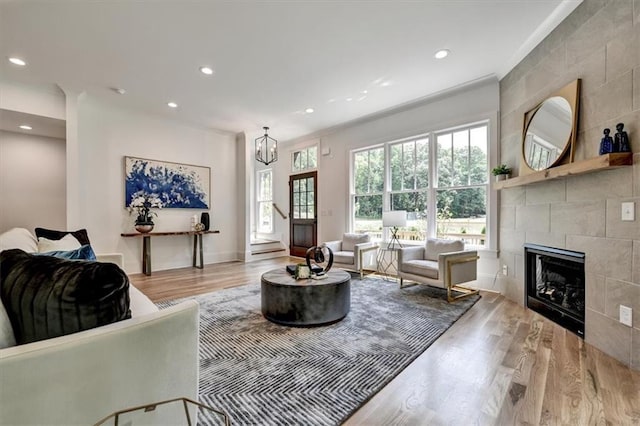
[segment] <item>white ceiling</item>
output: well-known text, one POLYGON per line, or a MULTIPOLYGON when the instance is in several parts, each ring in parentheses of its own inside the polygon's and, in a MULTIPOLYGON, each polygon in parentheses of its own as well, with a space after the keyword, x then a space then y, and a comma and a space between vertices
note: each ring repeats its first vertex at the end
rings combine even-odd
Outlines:
POLYGON ((66 139, 66 121, 53 118, 45 117, 8 110, 0 109, 0 130, 33 135, 43 136, 61 139, 66 139), (25 124, 31 126, 32 130, 24 130, 18 127, 25 124))
POLYGON ((282 142, 429 96, 486 76, 501 78, 579 4, 582 0, 333 1, 329 0, 255 1, 14 1, 0 0, 0 72, 3 79, 30 84, 56 84, 109 99, 119 104, 230 132, 259 132, 264 125, 271 127, 270 135, 282 142), (10 56, 23 57, 29 64, 21 68, 5 61, 10 56), (442 47, 451 50, 449 58, 436 61, 432 55, 442 47), (205 76, 197 70, 204 64, 216 70, 214 76, 205 76), (109 88, 126 88, 127 95, 118 95, 109 88), (170 99, 180 105, 175 111, 165 105, 170 99), (303 113, 308 106, 316 110, 311 114, 303 113))

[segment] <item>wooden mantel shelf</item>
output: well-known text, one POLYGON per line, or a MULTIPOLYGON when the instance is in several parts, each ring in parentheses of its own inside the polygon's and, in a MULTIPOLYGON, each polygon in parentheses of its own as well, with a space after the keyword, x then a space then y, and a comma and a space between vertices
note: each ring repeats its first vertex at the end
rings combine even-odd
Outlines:
POLYGON ((584 174, 616 168, 624 166, 629 166, 633 164, 633 153, 612 153, 603 155, 585 160, 563 165, 521 176, 516 177, 502 181, 493 182, 493 188, 497 190, 531 184, 569 176, 584 174))

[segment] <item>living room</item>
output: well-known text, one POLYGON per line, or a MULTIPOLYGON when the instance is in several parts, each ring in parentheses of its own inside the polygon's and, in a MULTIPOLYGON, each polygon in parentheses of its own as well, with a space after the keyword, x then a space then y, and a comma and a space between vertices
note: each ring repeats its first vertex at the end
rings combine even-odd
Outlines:
MULTIPOLYGON (((479 252, 478 288, 498 292, 520 305, 525 303, 524 243, 531 243, 586 252, 586 296, 585 341, 635 371, 640 364, 640 316, 634 316, 632 328, 618 322, 618 307, 623 303, 640 310, 640 226, 619 219, 622 202, 640 202, 640 170, 638 130, 640 109, 640 5, 637 0, 584 1, 504 76, 482 78, 358 120, 279 141, 280 160, 272 164, 275 188, 286 188, 290 173, 289 153, 310 146, 318 146, 318 205, 318 242, 339 238, 350 226, 349 163, 354 150, 476 122, 488 121, 492 165, 499 161, 512 167, 514 176, 520 175, 522 145, 522 116, 551 94, 575 79, 582 79, 575 161, 597 157, 603 128, 623 122, 630 137, 634 166, 557 179, 532 185, 489 191, 487 248, 479 252), (501 275, 502 265, 507 265, 507 275, 501 275)), ((261 136, 261 122, 240 132, 222 130, 186 121, 177 113, 155 113, 138 108, 111 90, 111 98, 93 89, 83 93, 75 82, 49 80, 48 85, 30 83, 19 77, 20 69, 2 71, 0 107, 4 111, 15 111, 62 121, 66 127, 64 141, 55 152, 21 152, 19 164, 37 174, 44 162, 58 184, 40 197, 31 197, 23 211, 3 202, 0 232, 14 226, 66 229, 88 228, 96 252, 122 252, 125 272, 138 275, 142 270, 140 240, 119 235, 133 230, 133 219, 123 206, 123 156, 131 156, 207 166, 211 172, 211 224, 220 234, 204 236, 204 265, 251 260, 251 236, 255 213, 255 172, 263 167, 254 161, 253 140, 261 136), (51 191, 65 201, 52 210, 51 191)), ((193 262, 190 241, 170 237, 153 239, 153 269, 157 271, 188 267, 193 262)), ((156 221, 156 231, 188 229, 193 211, 162 209, 156 221)), ((289 240, 288 221, 274 216, 275 234, 286 244, 289 240)), ((14 147, 32 137, 2 131, 2 143, 11 140, 14 147)), ((288 211, 289 193, 276 189, 273 201, 288 211)), ((5 171, 19 160, 3 155, 0 159, 5 171)), ((2 4, 17 15, 26 20, 18 5, 2 4)), ((18 191, 1 186, 3 200, 18 191)), ((17 48, 2 41, 4 55, 17 48)), ((278 127, 273 123, 270 135, 280 139, 278 127)), ((14 36, 2 29, 3 40, 14 40, 14 36)), ((0 185, 11 182, 3 173, 0 185)), ((29 67, 37 65, 37 58, 29 59, 29 67)))

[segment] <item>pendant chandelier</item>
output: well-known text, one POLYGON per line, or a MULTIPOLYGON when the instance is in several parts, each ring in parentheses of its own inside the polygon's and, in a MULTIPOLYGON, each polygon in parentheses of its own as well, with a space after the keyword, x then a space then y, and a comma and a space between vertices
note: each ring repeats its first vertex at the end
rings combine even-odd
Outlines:
POLYGON ((263 127, 264 131, 265 131, 264 136, 255 139, 255 156, 256 160, 263 163, 266 165, 268 165, 278 160, 277 144, 277 140, 274 139, 268 136, 268 131, 269 127, 263 127))

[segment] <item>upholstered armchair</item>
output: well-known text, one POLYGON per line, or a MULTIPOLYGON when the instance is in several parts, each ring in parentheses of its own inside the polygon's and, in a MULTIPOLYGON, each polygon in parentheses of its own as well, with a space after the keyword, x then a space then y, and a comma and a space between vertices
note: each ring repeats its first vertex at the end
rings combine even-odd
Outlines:
POLYGON ((477 279, 477 251, 465 251, 463 241, 428 238, 424 246, 416 246, 401 248, 398 252, 398 275, 400 279, 400 285, 402 289, 405 279, 447 289, 447 298, 449 302, 478 293, 479 291, 460 285, 477 279))
POLYGON ((339 240, 326 242, 322 245, 331 249, 334 256, 333 266, 343 269, 359 272, 361 277, 363 277, 366 265, 372 264, 375 260, 378 246, 370 240, 369 234, 360 234, 344 233, 342 240, 339 240))

